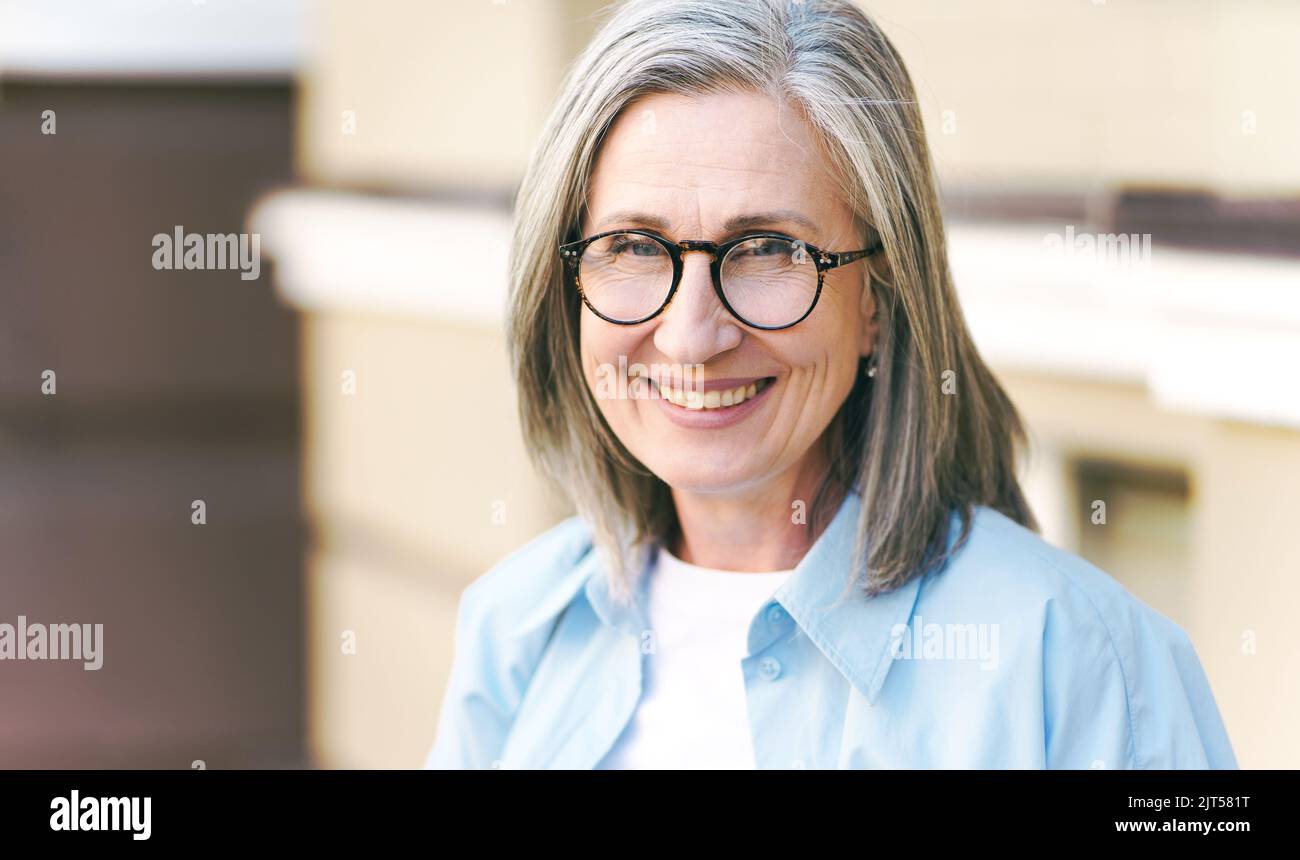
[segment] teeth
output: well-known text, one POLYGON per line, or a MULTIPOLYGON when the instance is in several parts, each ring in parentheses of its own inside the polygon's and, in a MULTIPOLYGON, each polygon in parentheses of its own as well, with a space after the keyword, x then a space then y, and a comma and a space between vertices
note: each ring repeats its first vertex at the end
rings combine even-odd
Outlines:
POLYGON ((714 390, 703 393, 696 390, 677 389, 663 383, 658 384, 659 395, 677 406, 694 410, 715 409, 736 406, 753 397, 767 385, 767 379, 758 382, 723 391, 714 390))

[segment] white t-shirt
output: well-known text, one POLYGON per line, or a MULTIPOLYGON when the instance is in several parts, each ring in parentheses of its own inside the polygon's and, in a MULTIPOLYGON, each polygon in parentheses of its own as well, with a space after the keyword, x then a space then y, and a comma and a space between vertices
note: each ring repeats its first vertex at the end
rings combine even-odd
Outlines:
POLYGON ((685 563, 661 548, 649 573, 648 620, 653 632, 653 650, 646 654, 642 697, 631 720, 606 757, 596 767, 603 769, 755 769, 741 660, 747 655, 748 630, 755 615, 794 570, 775 572, 740 572, 711 569, 685 563))

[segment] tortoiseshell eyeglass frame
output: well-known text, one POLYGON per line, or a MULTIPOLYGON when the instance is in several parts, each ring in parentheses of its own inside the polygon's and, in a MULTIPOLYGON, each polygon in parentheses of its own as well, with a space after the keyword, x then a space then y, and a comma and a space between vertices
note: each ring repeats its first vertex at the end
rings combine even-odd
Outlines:
POLYGON ((770 232, 747 233, 721 243, 699 240, 672 241, 654 232, 640 229, 621 229, 608 231, 560 245, 559 252, 572 274, 574 283, 586 307, 601 319, 616 325, 637 325, 655 318, 668 307, 679 286, 683 270, 683 254, 697 250, 711 256, 710 268, 714 290, 720 302, 732 316, 745 325, 758 330, 771 331, 787 329, 806 319, 816 306, 823 288, 825 272, 875 254, 883 249, 879 238, 869 247, 863 250, 840 252, 826 251, 785 234, 770 232), (816 292, 806 311, 792 322, 773 326, 755 324, 746 319, 728 302, 721 285, 721 267, 728 253, 741 243, 762 238, 776 239, 801 245, 815 265, 818 277, 816 292), (673 263, 672 283, 663 303, 652 313, 637 320, 619 320, 604 315, 592 305, 582 288, 579 275, 580 261, 587 247, 599 239, 618 234, 635 234, 652 239, 667 251, 673 263))

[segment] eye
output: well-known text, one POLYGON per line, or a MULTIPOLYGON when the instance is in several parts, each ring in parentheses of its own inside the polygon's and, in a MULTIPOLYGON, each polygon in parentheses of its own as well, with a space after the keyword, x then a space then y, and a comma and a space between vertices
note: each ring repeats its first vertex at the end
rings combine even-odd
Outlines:
POLYGON ((650 257, 660 254, 664 251, 656 242, 642 237, 628 236, 617 238, 610 246, 609 253, 615 255, 627 254, 631 256, 644 257, 650 257))
POLYGON ((790 254, 791 245, 788 241, 768 238, 757 238, 744 243, 735 249, 734 256, 746 256, 759 258, 783 256, 790 254))

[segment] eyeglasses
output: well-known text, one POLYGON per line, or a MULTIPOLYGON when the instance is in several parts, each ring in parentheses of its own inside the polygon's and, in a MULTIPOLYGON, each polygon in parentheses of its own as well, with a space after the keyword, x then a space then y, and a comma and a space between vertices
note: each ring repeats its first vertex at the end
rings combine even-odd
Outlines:
POLYGON ((716 295, 730 314, 746 325, 759 330, 778 330, 792 327, 812 313, 822 290, 825 272, 880 252, 880 241, 865 250, 843 252, 826 251, 779 233, 751 233, 720 243, 698 240, 672 241, 649 231, 633 229, 607 232, 558 246, 562 258, 574 275, 574 281, 586 306, 600 318, 617 325, 635 325, 653 319, 669 305, 681 281, 684 253, 698 251, 710 254, 712 281, 716 295))

